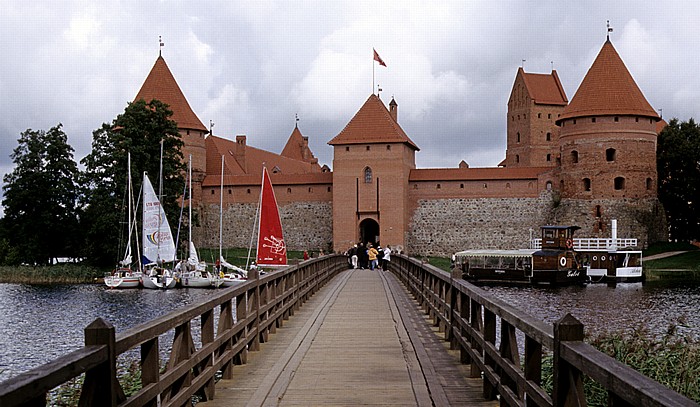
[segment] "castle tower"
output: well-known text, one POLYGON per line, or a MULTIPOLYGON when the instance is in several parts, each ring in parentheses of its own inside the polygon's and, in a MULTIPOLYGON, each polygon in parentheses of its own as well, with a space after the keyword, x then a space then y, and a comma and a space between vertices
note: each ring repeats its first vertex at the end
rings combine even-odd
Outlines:
POLYGON ((206 174, 206 156, 205 137, 208 131, 191 108, 165 61, 163 57, 159 56, 134 100, 144 99, 147 103, 155 99, 167 104, 173 113, 170 119, 176 122, 184 144, 182 153, 186 162, 190 153, 192 156, 193 198, 195 202, 201 202, 201 183, 206 174))
POLYGON ((521 66, 517 73, 508 103, 507 124, 507 145, 506 158, 500 165, 508 167, 547 167, 556 165, 559 149, 559 130, 555 122, 563 111, 568 102, 566 95, 555 70, 548 74, 538 74, 526 73, 521 66))
POLYGON ((334 250, 341 252, 360 240, 376 243, 379 239, 382 245, 405 245, 409 217, 408 180, 411 169, 415 169, 415 152, 420 150, 408 137, 396 120, 397 105, 394 100, 391 113, 378 96, 372 94, 343 130, 334 138, 328 142, 334 148, 333 171, 333 238, 334 250))
POLYGON ((656 123, 661 119, 643 95, 612 44, 608 38, 570 103, 556 122, 560 126, 561 172, 560 187, 562 198, 586 199, 631 198, 656 198, 657 173, 656 168, 656 123))

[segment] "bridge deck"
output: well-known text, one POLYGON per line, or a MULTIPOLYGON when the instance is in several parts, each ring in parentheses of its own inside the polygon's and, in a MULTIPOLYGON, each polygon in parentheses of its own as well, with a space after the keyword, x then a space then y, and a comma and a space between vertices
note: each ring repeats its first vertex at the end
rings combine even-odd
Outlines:
POLYGON ((449 405, 495 406, 498 402, 482 400, 480 379, 466 379, 468 366, 460 364, 456 353, 448 350, 448 345, 436 332, 427 318, 392 274, 380 271, 350 270, 340 274, 318 292, 261 346, 261 352, 249 352, 247 365, 235 366, 233 380, 222 380, 217 383, 215 400, 197 404, 202 407, 245 405, 317 406, 340 405, 444 406, 449 405))

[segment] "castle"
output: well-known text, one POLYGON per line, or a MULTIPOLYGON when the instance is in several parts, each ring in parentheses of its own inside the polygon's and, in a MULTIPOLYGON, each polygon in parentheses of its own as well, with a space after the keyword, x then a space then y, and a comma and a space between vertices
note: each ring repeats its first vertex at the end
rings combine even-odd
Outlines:
POLYGON ((184 142, 183 156, 193 156, 193 201, 200 220, 194 234, 199 247, 218 247, 219 201, 223 191, 224 247, 248 247, 259 197, 262 166, 266 166, 271 174, 289 249, 318 249, 343 251, 360 240, 401 247, 410 254, 445 255, 467 248, 526 248, 530 238, 537 237, 541 224, 580 225, 579 237, 608 237, 611 219, 619 219, 619 237, 637 237, 642 245, 666 238, 664 211, 657 198, 656 137, 665 124, 647 101, 609 39, 604 44, 570 103, 554 69, 550 74, 527 73, 519 67, 508 103, 506 156, 497 168, 470 168, 463 160, 457 168, 418 169, 414 160, 419 148, 399 125, 398 105, 393 98, 387 106, 373 93, 340 132, 327 143, 333 148, 333 169, 319 164, 298 127, 294 128, 280 155, 247 145, 247 137, 239 134, 234 140, 211 135, 190 106, 161 55, 157 60, 135 99, 157 99, 169 104, 184 142))

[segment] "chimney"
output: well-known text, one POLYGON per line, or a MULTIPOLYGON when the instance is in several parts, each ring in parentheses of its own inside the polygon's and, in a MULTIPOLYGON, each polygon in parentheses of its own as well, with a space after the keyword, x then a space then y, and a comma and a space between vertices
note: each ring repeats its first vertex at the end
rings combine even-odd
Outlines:
POLYGON ((398 116, 397 118, 398 110, 398 106, 394 98, 392 96, 392 100, 389 104, 389 111, 394 121, 398 123, 398 116))
POLYGON ((236 137, 235 158, 236 160, 247 174, 246 161, 246 135, 237 135, 236 137))

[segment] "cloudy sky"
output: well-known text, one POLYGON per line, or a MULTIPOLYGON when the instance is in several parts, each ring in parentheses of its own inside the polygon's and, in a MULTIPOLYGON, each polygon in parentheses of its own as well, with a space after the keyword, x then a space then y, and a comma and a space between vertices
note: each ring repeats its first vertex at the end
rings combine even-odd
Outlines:
POLYGON ((372 92, 373 46, 388 66, 375 66, 375 77, 385 103, 394 96, 399 106, 399 123, 421 150, 416 156, 419 168, 455 167, 464 159, 472 166, 495 166, 505 157, 506 105, 517 69, 522 63, 527 72, 546 73, 556 69, 570 100, 605 40, 607 19, 614 29, 610 38, 651 105, 662 112, 665 119, 697 117, 700 107, 700 5, 693 1, 438 1, 314 1, 112 1, 0 0, 0 174, 12 170, 10 155, 21 132, 29 128, 46 130, 61 122, 79 161, 90 150, 92 131, 115 118, 135 96, 159 54, 159 35, 164 39, 163 56, 196 114, 206 126, 213 120, 215 135, 231 138, 244 133, 250 145, 280 153, 299 115, 299 126, 321 164, 332 166, 332 148, 325 143, 340 132, 372 92))

